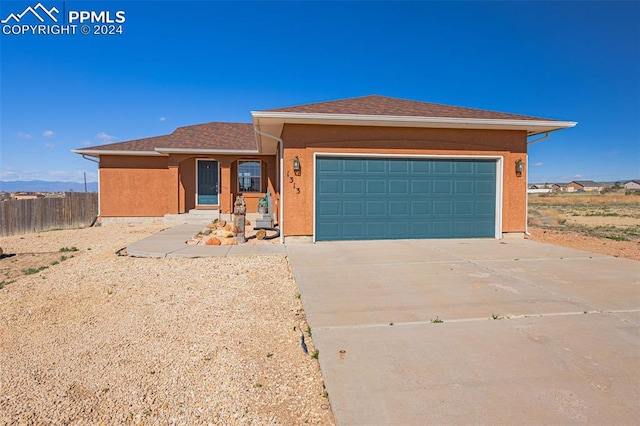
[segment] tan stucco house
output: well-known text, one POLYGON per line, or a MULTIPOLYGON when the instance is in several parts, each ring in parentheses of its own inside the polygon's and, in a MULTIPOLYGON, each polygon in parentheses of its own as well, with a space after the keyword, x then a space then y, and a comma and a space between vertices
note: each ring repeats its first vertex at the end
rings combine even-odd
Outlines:
POLYGON ((177 128, 172 134, 79 149, 73 152, 99 159, 100 216, 104 221, 128 218, 155 218, 209 208, 224 218, 231 214, 235 197, 243 194, 249 212, 257 212, 259 199, 268 189, 273 195, 276 221, 280 227, 282 239, 327 240, 493 237, 521 235, 526 231, 527 163, 527 146, 556 130, 573 127, 576 123, 527 116, 429 103, 374 95, 253 112, 251 123, 207 123, 177 128))
POLYGON ((598 192, 604 190, 605 186, 599 183, 589 180, 582 181, 573 181, 567 184, 566 189, 567 187, 567 192, 582 192, 580 191, 589 192, 598 192))

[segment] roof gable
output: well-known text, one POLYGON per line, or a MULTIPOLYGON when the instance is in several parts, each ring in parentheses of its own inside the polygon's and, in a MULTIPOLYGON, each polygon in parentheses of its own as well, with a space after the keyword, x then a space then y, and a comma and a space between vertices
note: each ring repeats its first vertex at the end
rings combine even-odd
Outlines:
POLYGON ((601 185, 591 180, 582 180, 580 181, 573 181, 570 183, 574 183, 583 187, 596 187, 601 186, 601 185))
POLYGON ((368 95, 370 96, 357 97, 325 102, 314 103, 266 110, 265 112, 275 112, 321 114, 338 114, 384 116, 422 117, 457 118, 490 119, 533 120, 558 121, 529 116, 447 105, 402 99, 377 95, 368 95))

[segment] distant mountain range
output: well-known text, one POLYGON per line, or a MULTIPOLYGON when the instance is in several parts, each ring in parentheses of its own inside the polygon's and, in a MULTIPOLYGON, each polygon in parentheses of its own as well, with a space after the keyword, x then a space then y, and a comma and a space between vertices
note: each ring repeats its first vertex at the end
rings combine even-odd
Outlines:
MULTIPOLYGON (((53 181, 44 181, 35 180, 31 181, 0 181, 0 192, 84 192, 85 190, 84 183, 53 181)), ((98 192, 98 182, 87 182, 87 192, 98 192)))

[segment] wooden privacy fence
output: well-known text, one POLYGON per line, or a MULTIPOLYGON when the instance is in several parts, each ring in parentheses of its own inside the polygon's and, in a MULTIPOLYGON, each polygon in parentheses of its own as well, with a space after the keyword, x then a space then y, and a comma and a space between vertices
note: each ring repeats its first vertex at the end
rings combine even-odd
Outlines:
POLYGON ((71 192, 60 198, 45 198, 22 200, 10 200, 0 203, 0 236, 5 236, 58 229, 69 229, 90 226, 98 214, 98 193, 75 193, 71 192))

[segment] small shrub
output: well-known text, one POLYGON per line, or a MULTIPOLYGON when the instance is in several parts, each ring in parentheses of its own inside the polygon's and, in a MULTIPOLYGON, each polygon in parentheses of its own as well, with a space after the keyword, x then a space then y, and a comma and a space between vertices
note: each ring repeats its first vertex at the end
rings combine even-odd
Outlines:
POLYGON ((431 323, 442 323, 445 321, 441 320, 438 316, 434 319, 431 319, 431 323))
POLYGON ((5 286, 14 282, 15 281, 9 280, 2 280, 4 281, 0 281, 0 289, 1 289, 5 286))
POLYGON ((76 247, 74 246, 72 247, 64 247, 59 250, 59 252, 76 252, 80 250, 76 247))
POLYGON ((311 328, 310 326, 307 326, 307 330, 306 331, 309 337, 312 337, 312 333, 311 328))
POLYGON ((319 357, 319 350, 317 349, 315 350, 314 351, 312 355, 311 354, 312 359, 318 359, 319 357))
POLYGON ((23 273, 26 275, 30 275, 38 273, 46 269, 48 267, 44 266, 42 266, 38 268, 31 268, 23 269, 23 273))

